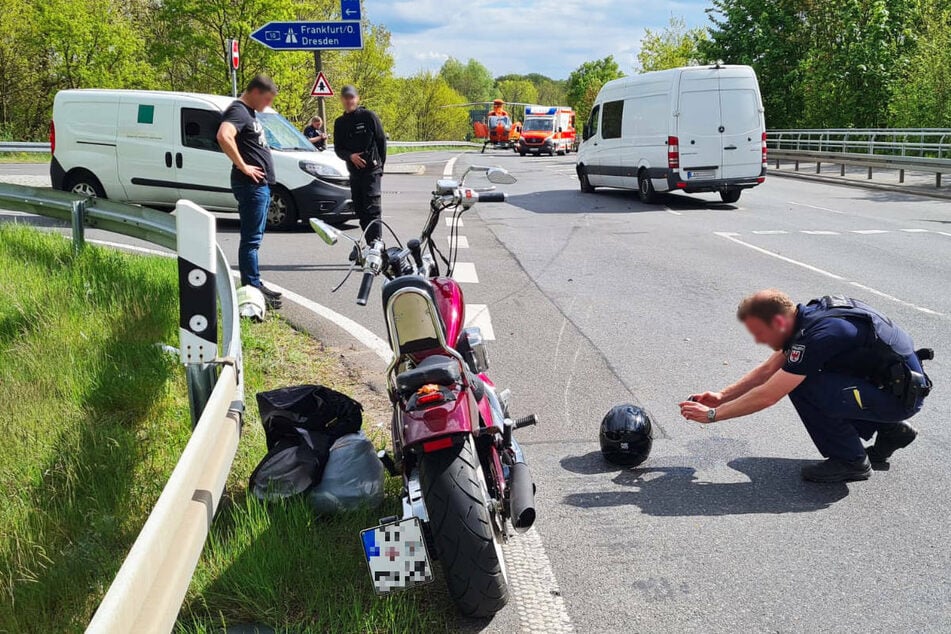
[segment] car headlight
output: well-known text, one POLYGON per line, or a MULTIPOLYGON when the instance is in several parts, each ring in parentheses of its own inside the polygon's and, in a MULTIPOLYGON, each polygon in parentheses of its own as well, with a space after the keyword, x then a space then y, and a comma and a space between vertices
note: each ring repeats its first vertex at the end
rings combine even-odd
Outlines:
POLYGON ((309 174, 315 177, 320 177, 341 178, 346 176, 336 168, 330 165, 308 161, 299 161, 299 168, 309 174))
POLYGON ((546 144, 550 144, 553 143, 553 136, 548 136, 550 137, 546 137, 545 142, 546 144))

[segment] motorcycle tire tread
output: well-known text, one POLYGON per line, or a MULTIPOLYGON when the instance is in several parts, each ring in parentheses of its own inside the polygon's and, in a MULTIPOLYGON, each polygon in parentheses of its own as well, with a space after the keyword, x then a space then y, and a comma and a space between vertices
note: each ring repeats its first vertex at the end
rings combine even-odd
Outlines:
POLYGON ((481 492, 477 473, 478 459, 473 452, 471 441, 448 450, 423 455, 420 466, 420 479, 437 551, 452 599, 462 614, 471 617, 486 617, 495 614, 508 603, 509 593, 502 567, 495 550, 493 529, 489 512, 481 492))

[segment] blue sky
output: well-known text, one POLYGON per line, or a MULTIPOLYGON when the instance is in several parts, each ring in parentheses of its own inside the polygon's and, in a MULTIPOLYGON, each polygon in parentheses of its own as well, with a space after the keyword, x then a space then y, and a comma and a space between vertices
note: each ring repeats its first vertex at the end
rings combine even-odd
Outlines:
POLYGON ((707 24, 705 9, 709 4, 708 0, 486 0, 366 0, 365 10, 369 19, 388 28, 392 31, 397 75, 410 75, 422 69, 438 69, 449 55, 464 60, 473 57, 486 64, 495 76, 511 73, 539 72, 557 78, 566 78, 569 72, 583 62, 613 54, 626 72, 631 72, 645 28, 661 28, 672 15, 684 18, 690 26, 707 24))

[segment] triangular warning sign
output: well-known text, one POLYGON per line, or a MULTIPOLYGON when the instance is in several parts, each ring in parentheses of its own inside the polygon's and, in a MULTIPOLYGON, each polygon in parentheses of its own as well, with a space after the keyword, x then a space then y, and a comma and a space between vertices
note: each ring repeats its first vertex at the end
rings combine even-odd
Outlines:
POLYGON ((317 97, 331 97, 335 95, 323 72, 320 72, 317 77, 314 83, 311 91, 311 95, 317 97))

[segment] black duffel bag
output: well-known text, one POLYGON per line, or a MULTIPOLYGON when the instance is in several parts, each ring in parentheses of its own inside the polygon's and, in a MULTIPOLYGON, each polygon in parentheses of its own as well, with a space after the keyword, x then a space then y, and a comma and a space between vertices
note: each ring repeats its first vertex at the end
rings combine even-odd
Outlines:
POLYGON ((302 385, 263 392, 256 395, 267 444, 268 452, 255 469, 250 478, 251 492, 260 499, 271 501, 285 498, 305 492, 320 482, 333 442, 342 436, 358 432, 362 424, 362 405, 350 397, 324 386, 302 385))

